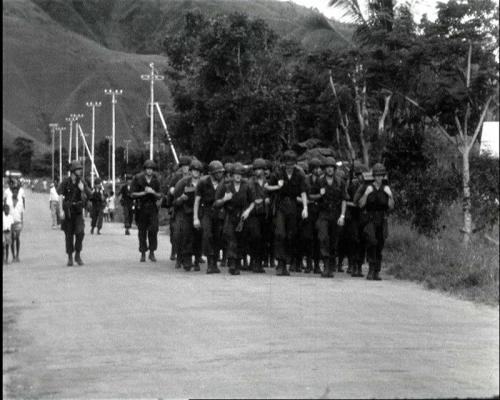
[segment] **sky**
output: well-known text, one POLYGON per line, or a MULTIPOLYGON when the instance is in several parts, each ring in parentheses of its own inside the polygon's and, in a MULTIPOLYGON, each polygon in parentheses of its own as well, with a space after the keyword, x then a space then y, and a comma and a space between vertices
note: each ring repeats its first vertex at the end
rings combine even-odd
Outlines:
MULTIPOLYGON (((283 1, 292 1, 295 3, 311 8, 316 8, 322 13, 328 17, 333 18, 338 20, 342 20, 342 11, 339 11, 332 7, 328 7, 328 0, 280 0, 283 1)), ((436 17, 435 7, 439 0, 409 0, 416 19, 419 23, 421 16, 425 13, 427 13, 429 19, 432 20, 436 17)), ((366 1, 361 0, 360 4, 366 3, 366 1)))

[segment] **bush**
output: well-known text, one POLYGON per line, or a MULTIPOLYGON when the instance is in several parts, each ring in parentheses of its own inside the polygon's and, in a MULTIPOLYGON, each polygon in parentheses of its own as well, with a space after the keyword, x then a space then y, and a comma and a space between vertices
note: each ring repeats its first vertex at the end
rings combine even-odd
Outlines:
POLYGON ((458 228, 458 222, 461 217, 461 207, 456 203, 440 218, 439 223, 442 227, 439 234, 432 237, 428 237, 420 234, 407 222, 396 217, 392 218, 390 224, 390 233, 384 252, 384 262, 387 266, 387 272, 399 279, 406 279, 423 283, 430 289, 439 289, 469 299, 492 304, 499 304, 499 248, 485 240, 481 235, 475 235, 469 247, 463 247, 458 228))

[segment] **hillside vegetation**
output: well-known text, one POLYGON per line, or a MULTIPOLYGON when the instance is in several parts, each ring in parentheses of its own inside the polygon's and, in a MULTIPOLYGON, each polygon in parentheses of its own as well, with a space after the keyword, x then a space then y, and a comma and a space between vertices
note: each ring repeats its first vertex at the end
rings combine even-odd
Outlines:
MULTIPOLYGON (((148 120, 146 109, 149 96, 149 84, 140 79, 140 75, 149 73, 149 63, 154 62, 159 71, 168 71, 168 59, 161 54, 162 44, 167 34, 177 31, 183 25, 185 12, 199 8, 206 16, 240 11, 261 18, 280 34, 301 40, 310 49, 313 43, 319 46, 344 45, 347 41, 333 31, 320 32, 310 21, 318 16, 312 10, 292 4, 269 0, 245 1, 213 0, 206 1, 92 0, 81 1, 45 0, 5 0, 3 4, 3 91, 4 145, 9 145, 16 136, 33 139, 36 153, 45 151, 50 139, 48 124, 52 122, 64 123, 70 113, 85 113, 82 125, 86 134, 91 132, 91 110, 84 105, 88 101, 102 101, 102 107, 96 111, 96 142, 111 134, 111 99, 102 92, 106 88, 120 88, 125 92, 119 97, 116 110, 117 144, 123 145, 123 139, 132 139, 132 148, 143 148, 148 136, 148 120)), ((155 97, 166 106, 167 115, 172 110, 168 76, 165 81, 155 84, 155 97)), ((338 25, 343 35, 349 37, 349 26, 338 25)), ((63 143, 67 147, 67 136, 63 143)))

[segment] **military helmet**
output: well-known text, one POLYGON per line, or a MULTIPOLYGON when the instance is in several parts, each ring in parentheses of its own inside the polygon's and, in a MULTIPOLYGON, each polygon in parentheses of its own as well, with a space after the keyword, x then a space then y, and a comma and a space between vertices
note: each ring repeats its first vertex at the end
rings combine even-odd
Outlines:
POLYGON ((75 160, 71 162, 70 167, 70 171, 73 172, 79 169, 83 169, 83 166, 81 162, 77 160, 75 160))
POLYGON ((308 172, 309 168, 309 163, 308 165, 307 161, 303 160, 297 163, 298 167, 300 167, 303 171, 308 172))
POLYGON ((335 167, 337 166, 335 158, 330 156, 331 157, 326 157, 323 163, 323 166, 326 167, 335 167))
POLYGON ((209 173, 212 174, 219 172, 224 172, 224 168, 223 164, 219 161, 218 160, 214 160, 210 162, 208 167, 209 169, 209 173))
POLYGON ((236 174, 243 175, 245 171, 245 168, 243 164, 239 162, 236 162, 233 166, 233 174, 236 174))
POLYGON ((288 150, 284 152, 283 157, 283 162, 287 163, 288 162, 296 162, 297 160, 297 156, 294 150, 288 150))
POLYGON ((183 155, 185 156, 179 156, 179 161, 178 166, 180 167, 185 166, 189 166, 191 163, 191 157, 183 155))
POLYGON ((225 172, 229 174, 233 174, 234 172, 234 164, 229 162, 226 162, 224 165, 225 172))
POLYGON ((197 170, 201 172, 203 168, 202 163, 200 161, 195 159, 196 160, 192 160, 190 164, 190 169, 193 170, 197 170))
POLYGON ((319 159, 315 157, 316 158, 312 158, 309 162, 309 165, 311 169, 314 169, 322 166, 322 164, 320 160, 319 159))
POLYGON ((143 165, 144 170, 145 169, 150 168, 155 169, 156 167, 156 165, 154 161, 152 160, 146 160, 143 165))
POLYGON ((372 175, 375 176, 383 176, 387 174, 387 172, 383 164, 379 163, 376 163, 372 168, 372 175))
POLYGON ((266 169, 266 165, 267 165, 265 160, 261 158, 258 158, 253 161, 253 169, 266 169))

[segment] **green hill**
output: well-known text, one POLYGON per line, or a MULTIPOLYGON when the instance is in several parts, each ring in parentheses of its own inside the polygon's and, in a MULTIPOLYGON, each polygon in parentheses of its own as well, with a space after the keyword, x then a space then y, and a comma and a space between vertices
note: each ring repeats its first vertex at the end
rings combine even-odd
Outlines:
MULTIPOLYGON (((117 146, 123 145, 123 139, 132 139, 132 147, 144 146, 144 141, 148 139, 148 120, 146 109, 149 98, 149 84, 139 77, 149 72, 149 63, 153 62, 160 71, 168 69, 168 59, 160 54, 161 44, 166 34, 173 33, 182 27, 184 15, 188 10, 199 9, 207 15, 235 12, 241 12, 264 19, 281 35, 298 39, 311 49, 323 46, 343 46, 346 42, 338 32, 325 30, 312 24, 318 14, 308 9, 291 3, 266 0, 71 0, 3 0, 3 90, 4 146, 20 135, 34 139, 37 152, 46 151, 48 124, 52 122, 68 125, 64 119, 72 112, 86 115, 81 123, 86 134, 91 132, 91 110, 84 104, 89 101, 102 101, 102 106, 96 112, 96 142, 111 134, 111 99, 102 92, 106 88, 120 88, 124 91, 116 106, 116 118, 117 146)), ((155 98, 165 104, 168 114, 171 102, 167 80, 155 84, 155 98)), ((339 25, 345 37, 349 32, 348 27, 339 25)), ((64 143, 68 142, 67 128, 64 143)))

